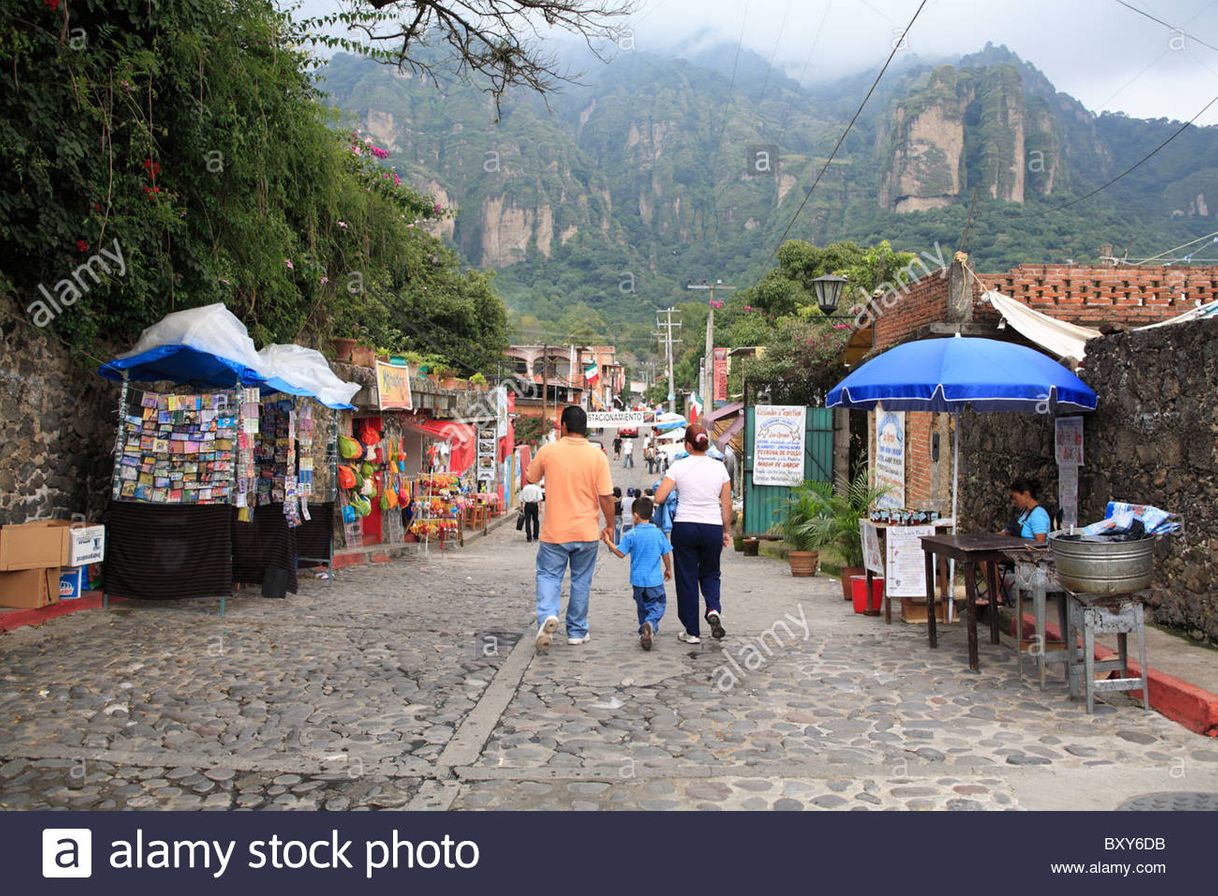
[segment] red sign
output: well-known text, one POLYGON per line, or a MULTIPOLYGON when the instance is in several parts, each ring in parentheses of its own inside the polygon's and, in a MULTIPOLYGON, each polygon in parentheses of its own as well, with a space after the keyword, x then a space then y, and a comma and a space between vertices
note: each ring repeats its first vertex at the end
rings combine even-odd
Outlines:
POLYGON ((727 401, 728 395, 728 382, 727 367, 729 348, 714 348, 713 353, 713 389, 712 402, 727 401))

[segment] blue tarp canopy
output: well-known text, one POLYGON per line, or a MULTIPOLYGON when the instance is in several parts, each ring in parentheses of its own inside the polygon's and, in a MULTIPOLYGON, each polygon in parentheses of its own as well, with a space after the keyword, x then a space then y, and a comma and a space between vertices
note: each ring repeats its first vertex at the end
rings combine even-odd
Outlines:
POLYGON ((125 377, 132 382, 151 382, 166 381, 203 388, 231 389, 243 386, 257 386, 265 393, 284 393, 296 396, 313 397, 325 406, 337 409, 354 409, 349 403, 330 402, 323 400, 306 389, 295 386, 277 376, 265 376, 246 365, 226 357, 186 345, 175 344, 158 346, 135 355, 117 358, 101 366, 98 370, 99 376, 121 382, 125 377))
POLYGON ((1097 395, 1070 370, 1038 351, 1016 344, 981 338, 950 337, 915 341, 892 348, 855 370, 827 394, 826 406, 872 410, 881 402, 885 410, 955 412, 968 408, 980 412, 1048 413, 1095 410, 1097 395))
POLYGON ((135 355, 117 358, 101 366, 97 373, 108 379, 120 381, 125 378, 137 382, 169 381, 219 389, 230 389, 239 386, 263 386, 267 381, 253 369, 234 360, 186 345, 175 344, 158 346, 135 355))

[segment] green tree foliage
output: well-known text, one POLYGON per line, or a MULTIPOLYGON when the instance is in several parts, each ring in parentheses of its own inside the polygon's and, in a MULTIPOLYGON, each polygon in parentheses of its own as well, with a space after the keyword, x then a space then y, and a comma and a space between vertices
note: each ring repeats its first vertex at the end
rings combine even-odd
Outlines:
POLYGON ((112 271, 54 321, 55 330, 82 345, 100 336, 123 343, 169 311, 222 301, 245 321, 256 341, 319 340, 361 326, 385 347, 448 351, 473 367, 506 343, 506 317, 486 275, 462 270, 458 257, 419 225, 446 212, 405 184, 381 151, 343 128, 319 100, 299 30, 267 0, 78 0, 60 3, 5 4, 0 12, 0 283, 24 307, 101 249, 119 241, 127 271, 112 271))

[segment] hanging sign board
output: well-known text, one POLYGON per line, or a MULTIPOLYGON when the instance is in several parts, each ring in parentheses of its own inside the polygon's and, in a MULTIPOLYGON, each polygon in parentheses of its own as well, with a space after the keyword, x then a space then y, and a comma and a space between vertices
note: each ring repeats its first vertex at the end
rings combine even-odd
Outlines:
POLYGON ((861 534, 864 559, 864 567, 868 571, 883 577, 884 571, 883 553, 881 549, 878 526, 869 520, 860 518, 859 523, 861 534))
POLYGON ((802 406, 781 406, 759 405, 755 408, 753 481, 756 485, 797 486, 804 482, 806 423, 806 408, 802 406))
POLYGON ((590 428, 609 428, 638 427, 644 425, 645 417, 645 411, 592 411, 587 414, 587 423, 590 428))
POLYGON ((895 597, 926 597, 925 560, 920 538, 935 535, 935 526, 891 526, 886 528, 886 587, 889 595, 895 597))
POLYGON ((876 502, 877 508, 900 508, 905 506, 905 413, 879 410, 876 419, 875 487, 886 492, 876 502))
POLYGON ((1073 465, 1078 466, 1084 464, 1083 453, 1083 418, 1079 416, 1057 418, 1055 422, 1055 451, 1057 464, 1063 466, 1073 465))
POLYGON ((413 406, 408 367, 394 365, 378 361, 376 365, 376 373, 378 396, 378 405, 381 410, 410 410, 413 406))
POLYGON ((713 348, 713 389, 712 402, 725 402, 728 397, 728 348, 713 348))

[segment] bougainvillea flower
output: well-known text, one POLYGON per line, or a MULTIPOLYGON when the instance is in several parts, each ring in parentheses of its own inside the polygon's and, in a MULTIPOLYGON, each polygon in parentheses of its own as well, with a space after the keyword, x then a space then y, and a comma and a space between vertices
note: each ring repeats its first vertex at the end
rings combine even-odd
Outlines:
POLYGON ((85 253, 88 249, 88 245, 86 241, 82 239, 77 239, 76 244, 77 250, 81 253, 85 253))
POLYGON ((294 270, 294 265, 290 258, 285 258, 284 261, 286 267, 290 270, 294 270))

